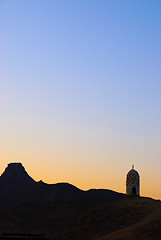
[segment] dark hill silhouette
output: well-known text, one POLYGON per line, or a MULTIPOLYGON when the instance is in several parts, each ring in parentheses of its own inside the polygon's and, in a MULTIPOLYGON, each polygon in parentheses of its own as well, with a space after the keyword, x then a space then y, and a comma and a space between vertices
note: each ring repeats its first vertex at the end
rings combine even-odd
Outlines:
POLYGON ((0 178, 0 232, 33 232, 54 234, 58 237, 63 235, 76 219, 84 212, 90 208, 110 201, 119 199, 123 197, 123 194, 108 190, 98 189, 100 190, 93 189, 86 191, 81 190, 74 186, 68 183, 47 184, 41 181, 37 182, 31 178, 25 170, 21 163, 10 163, 0 178))
MULTIPOLYGON (((108 190, 98 189, 100 190, 93 189, 86 191, 81 190, 74 186, 68 183, 47 184, 41 181, 37 182, 31 178, 25 170, 21 163, 10 163, 3 173, 0 178, 0 187, 1 197, 5 195, 15 194, 14 199, 13 197, 12 202, 16 201, 29 202, 29 201, 36 202, 41 202, 46 201, 44 202, 59 201, 70 201, 77 198, 84 199, 87 201, 91 201, 97 203, 102 203, 113 200, 121 198, 123 194, 108 190)), ((12 199, 7 199, 10 200, 12 199)))
POLYGON ((25 169, 22 165, 21 163, 9 163, 7 167, 4 172, 1 176, 0 179, 0 183, 5 183, 14 184, 23 185, 33 183, 35 182, 28 174, 25 170, 25 169))

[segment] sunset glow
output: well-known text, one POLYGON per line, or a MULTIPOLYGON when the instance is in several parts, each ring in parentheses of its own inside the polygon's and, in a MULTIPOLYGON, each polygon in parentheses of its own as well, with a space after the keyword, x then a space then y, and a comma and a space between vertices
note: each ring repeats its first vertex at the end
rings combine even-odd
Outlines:
POLYGON ((13 1, 0 1, 0 27, 2 36, 0 40, 0 50, 1 54, 0 63, 1 68, 0 75, 0 172, 1 174, 10 162, 21 162, 30 176, 37 181, 42 180, 47 183, 68 182, 84 190, 92 188, 103 188, 125 193, 125 185, 126 175, 133 163, 141 178, 141 195, 154 198, 161 199, 161 174, 161 46, 161 1, 132 1, 64 0, 46 1, 40 0, 30 1, 13 0, 13 1))

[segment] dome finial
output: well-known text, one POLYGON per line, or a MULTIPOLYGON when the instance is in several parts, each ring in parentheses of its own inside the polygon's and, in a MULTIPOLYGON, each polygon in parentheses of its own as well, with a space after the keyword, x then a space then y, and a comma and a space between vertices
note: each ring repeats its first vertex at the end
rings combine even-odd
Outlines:
POLYGON ((132 166, 132 169, 134 169, 134 163, 132 166))

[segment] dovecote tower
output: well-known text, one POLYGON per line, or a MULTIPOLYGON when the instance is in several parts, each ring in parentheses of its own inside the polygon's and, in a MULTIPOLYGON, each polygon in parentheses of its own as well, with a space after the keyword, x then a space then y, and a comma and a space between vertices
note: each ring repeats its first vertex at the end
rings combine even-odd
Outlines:
POLYGON ((140 196, 140 177, 138 172, 134 169, 134 165, 132 165, 132 169, 127 173, 126 182, 126 195, 133 195, 140 196))

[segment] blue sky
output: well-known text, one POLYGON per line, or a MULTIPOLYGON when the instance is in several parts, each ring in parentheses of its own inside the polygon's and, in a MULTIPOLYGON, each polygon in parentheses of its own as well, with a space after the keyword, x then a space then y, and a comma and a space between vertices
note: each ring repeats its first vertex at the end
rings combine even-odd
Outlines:
POLYGON ((97 187, 112 188, 118 191, 124 191, 124 176, 133 162, 143 176, 143 194, 160 197, 161 193, 156 193, 152 186, 148 185, 148 175, 151 170, 156 173, 152 184, 161 181, 160 171, 161 165, 160 161, 161 155, 160 147, 161 143, 161 70, 160 66, 161 60, 161 1, 136 1, 72 0, 55 0, 51 1, 39 0, 30 1, 22 0, 4 1, 0 0, 0 30, 1 34, 0 43, 0 110, 1 150, 0 159, 2 164, 1 171, 8 162, 21 161, 37 179, 41 177, 50 182, 67 180, 83 188, 97 187), (57 172, 53 179, 51 167, 57 172), (113 178, 114 169, 119 177, 113 178), (39 163, 40 171, 35 170, 39 163), (122 182, 117 184, 121 178, 122 182))

